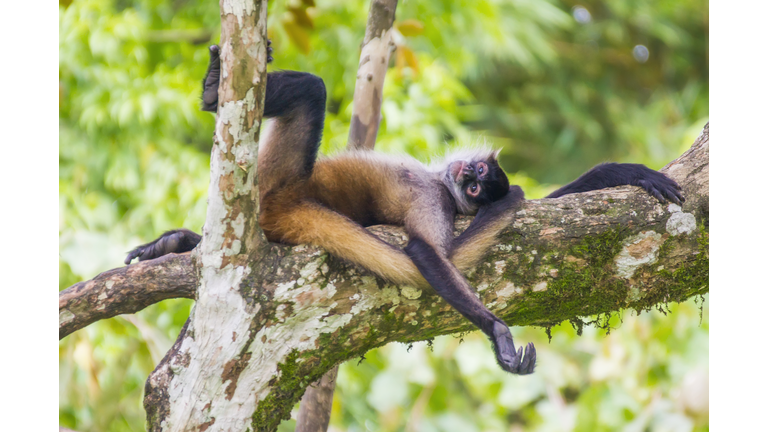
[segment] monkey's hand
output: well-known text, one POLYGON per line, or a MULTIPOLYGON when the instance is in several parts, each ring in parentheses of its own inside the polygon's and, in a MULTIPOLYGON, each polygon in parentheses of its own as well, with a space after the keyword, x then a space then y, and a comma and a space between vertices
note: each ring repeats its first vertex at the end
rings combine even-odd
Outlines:
POLYGON ((497 361, 501 368, 510 373, 521 375, 531 374, 534 370, 536 359, 536 352, 533 343, 528 343, 524 354, 522 345, 516 352, 511 334, 508 327, 504 324, 500 322, 495 322, 493 328, 493 337, 492 341, 497 361))
POLYGON ((641 187, 657 199, 662 203, 669 201, 681 205, 685 200, 680 187, 675 181, 663 174, 641 165, 640 164, 636 174, 637 178, 631 184, 641 187))
POLYGON ((124 262, 127 266, 136 257, 141 261, 157 258, 172 253, 180 253, 192 250, 201 241, 201 236, 187 229, 176 230, 168 231, 152 242, 139 246, 129 252, 124 262))
MULTIPOLYGON (((220 49, 218 45, 211 45, 209 48, 209 63, 203 83, 202 104, 202 111, 217 112, 218 98, 218 91, 220 76, 220 49)), ((271 46, 271 40, 267 39, 267 62, 270 63, 273 59, 271 55, 273 49, 271 46)))
POLYGON ((481 224, 486 223, 491 220, 496 220, 514 210, 524 199, 524 194, 521 188, 516 185, 510 185, 508 193, 500 199, 489 204, 480 207, 473 223, 481 224))

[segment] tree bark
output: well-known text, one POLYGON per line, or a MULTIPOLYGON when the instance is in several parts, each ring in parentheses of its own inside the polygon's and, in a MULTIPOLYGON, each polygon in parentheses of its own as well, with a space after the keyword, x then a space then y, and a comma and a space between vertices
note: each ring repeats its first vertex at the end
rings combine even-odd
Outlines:
POLYGON ((258 380, 251 379, 247 366, 252 355, 249 351, 260 318, 258 297, 243 290, 260 285, 260 272, 269 269, 263 259, 268 257, 269 245, 258 223, 259 205, 257 169, 258 141, 266 84, 267 47, 266 24, 267 1, 220 0, 222 31, 220 49, 222 74, 220 80, 216 126, 211 158, 211 178, 208 197, 208 207, 202 240, 191 256, 199 281, 196 304, 175 345, 150 376, 146 384, 144 405, 148 416, 148 429, 153 431, 224 430, 247 430, 258 401, 258 380), (241 374, 245 385, 237 385, 241 374))
POLYGON ((398 0, 372 0, 356 79, 353 103, 353 112, 351 120, 348 144, 347 148, 373 150, 381 118, 381 109, 383 84, 390 57, 396 46, 392 38, 392 29, 398 0))
POLYGON ((325 432, 328 428, 330 419, 336 381, 339 366, 335 366, 322 376, 322 378, 308 387, 304 395, 301 399, 299 412, 295 432, 325 432))
POLYGON ((134 313, 163 300, 174 298, 195 298, 195 288, 197 284, 197 278, 191 264, 189 254, 169 255, 150 261, 141 262, 135 265, 114 269, 100 274, 92 280, 78 283, 59 293, 59 335, 60 339, 96 321, 113 317, 122 314, 134 313))

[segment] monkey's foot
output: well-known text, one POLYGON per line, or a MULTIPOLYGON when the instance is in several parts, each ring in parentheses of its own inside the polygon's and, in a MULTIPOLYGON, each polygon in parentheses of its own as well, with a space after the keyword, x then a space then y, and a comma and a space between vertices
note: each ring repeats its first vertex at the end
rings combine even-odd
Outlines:
POLYGON ((500 322, 495 322, 493 329, 493 345, 497 360, 501 368, 510 373, 522 375, 531 374, 534 370, 536 359, 536 352, 533 343, 528 343, 524 353, 522 345, 516 352, 511 334, 508 327, 500 322))
POLYGON ((149 243, 137 247, 128 253, 127 257, 124 262, 127 266, 136 257, 141 261, 157 258, 170 253, 180 253, 190 251, 200 242, 201 236, 187 229, 180 229, 166 232, 157 239, 149 243))
POLYGON ((685 200, 680 187, 675 181, 663 174, 643 166, 644 168, 640 174, 640 178, 632 183, 643 188, 662 203, 669 201, 681 205, 685 200))

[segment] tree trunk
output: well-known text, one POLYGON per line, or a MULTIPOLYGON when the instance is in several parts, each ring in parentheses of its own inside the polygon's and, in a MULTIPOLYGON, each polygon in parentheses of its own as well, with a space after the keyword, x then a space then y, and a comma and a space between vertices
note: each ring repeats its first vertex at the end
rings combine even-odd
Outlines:
POLYGON ((257 170, 258 139, 266 85, 266 18, 267 0, 245 1, 221 0, 222 33, 220 46, 222 75, 219 90, 219 103, 211 162, 211 178, 208 197, 208 207, 202 240, 191 256, 199 281, 194 308, 174 347, 178 355, 167 355, 147 381, 144 404, 148 415, 148 429, 171 431, 204 430, 246 430, 251 425, 251 417, 258 404, 262 380, 252 378, 251 373, 261 373, 247 367, 251 358, 250 347, 261 319, 260 308, 246 292, 250 286, 258 286, 268 257, 269 245, 258 223, 259 204, 257 170))
POLYGON ((381 118, 382 88, 390 57, 396 46, 392 38, 392 29, 398 0, 372 0, 356 79, 353 103, 353 112, 351 120, 348 144, 348 148, 373 150, 381 118))

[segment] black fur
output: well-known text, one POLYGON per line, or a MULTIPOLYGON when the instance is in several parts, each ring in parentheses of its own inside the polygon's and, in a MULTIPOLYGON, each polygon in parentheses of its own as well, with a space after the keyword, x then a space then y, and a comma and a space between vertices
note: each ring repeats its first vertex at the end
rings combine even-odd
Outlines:
POLYGON ((556 198, 564 195, 595 190, 624 185, 640 186, 661 202, 670 201, 679 204, 685 201, 678 184, 673 180, 660 173, 640 164, 603 163, 594 167, 574 181, 566 185, 547 196, 547 198, 556 198))
POLYGON ((307 148, 302 150, 304 154, 304 175, 308 176, 312 171, 321 141, 324 126, 326 90, 322 79, 312 74, 293 71, 281 71, 268 74, 264 110, 264 117, 283 117, 302 110, 301 114, 306 116, 308 130, 307 148))
POLYGON ((129 252, 124 262, 127 266, 136 257, 141 261, 157 258, 170 253, 181 253, 190 251, 195 248, 200 241, 202 237, 190 230, 186 229, 169 230, 152 242, 139 246, 129 252))
POLYGON ((480 207, 475 217, 468 228, 455 239, 453 245, 454 249, 468 242, 471 242, 473 237, 481 232, 488 223, 502 216, 524 200, 524 194, 521 188, 516 185, 509 186, 508 193, 498 200, 488 205, 480 207))
POLYGON ((510 185, 506 174, 501 168, 495 159, 491 159, 486 161, 489 169, 487 174, 480 182, 482 187, 482 191, 476 202, 481 206, 485 206, 501 199, 507 194, 510 185))

